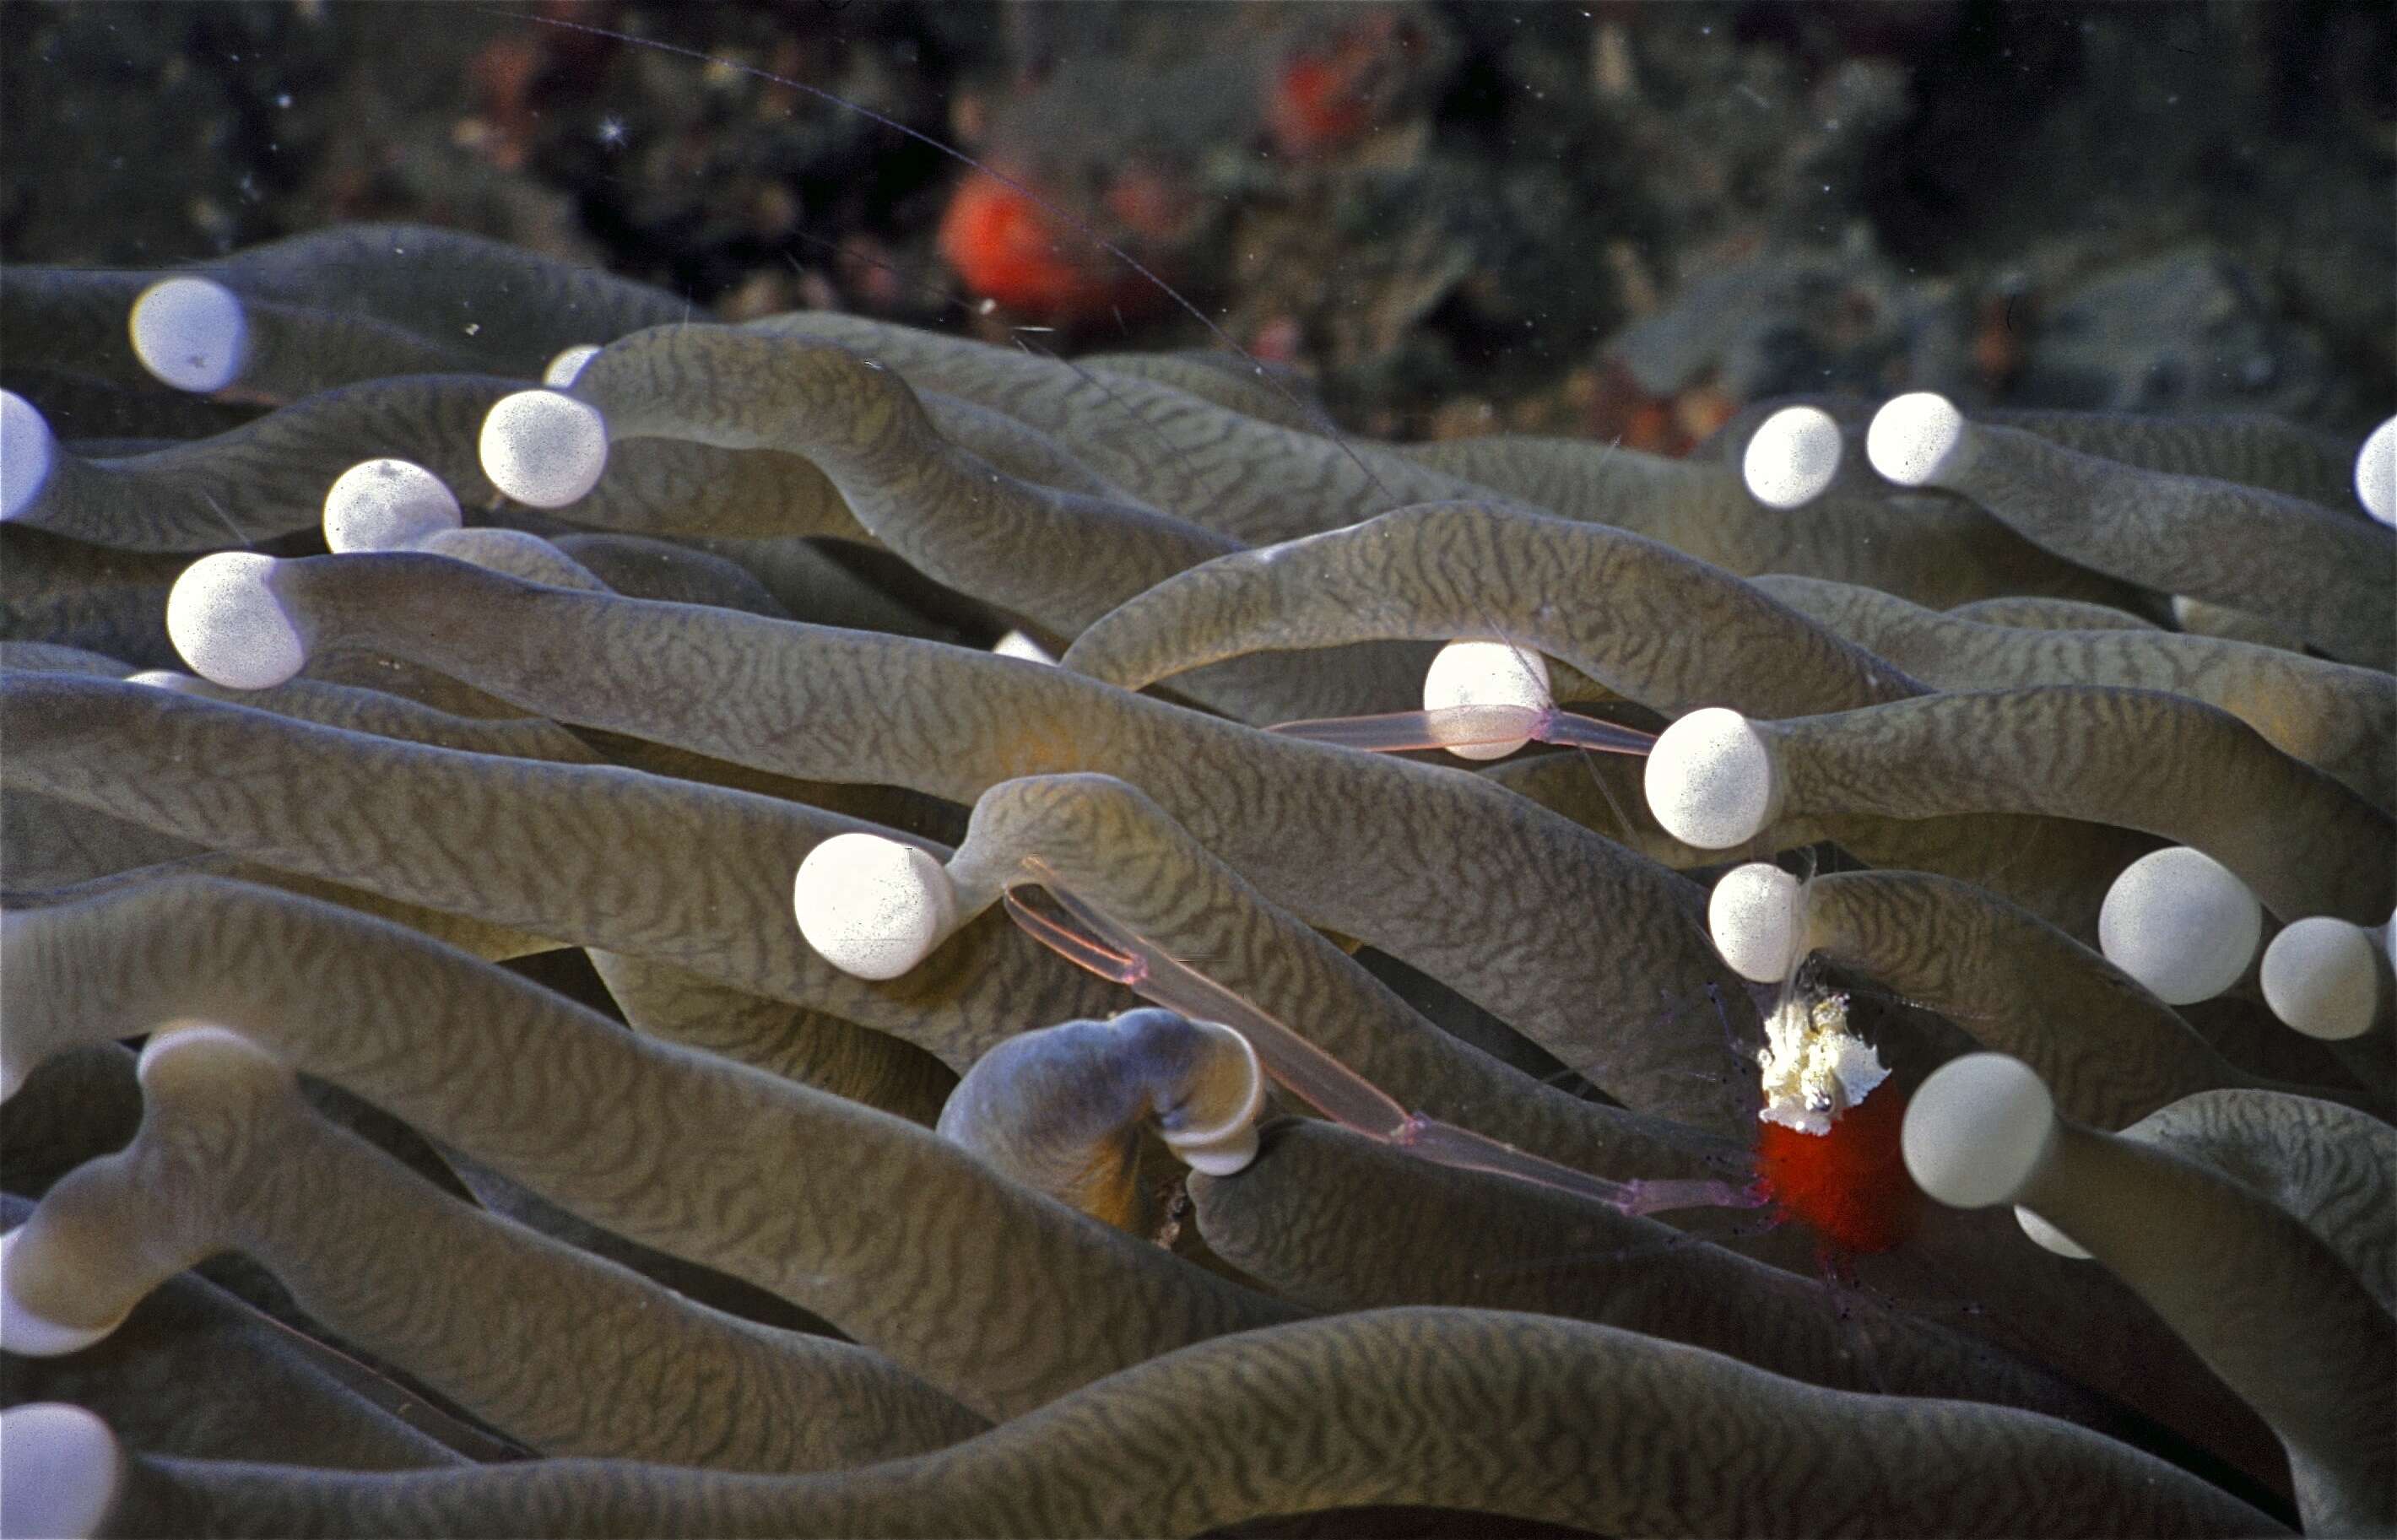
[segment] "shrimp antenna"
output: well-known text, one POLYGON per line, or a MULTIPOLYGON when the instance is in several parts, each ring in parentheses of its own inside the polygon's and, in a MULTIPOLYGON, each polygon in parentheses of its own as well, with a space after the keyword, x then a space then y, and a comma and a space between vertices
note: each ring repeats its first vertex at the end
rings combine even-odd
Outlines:
MULTIPOLYGON (((1485 703, 1344 717, 1306 719, 1278 724, 1267 730, 1279 735, 1373 752, 1444 749, 1469 758, 1496 758, 1533 742, 1589 751, 1645 756, 1656 735, 1612 724, 1554 706, 1537 707, 1518 703, 1485 703)), ((1508 647, 1506 643, 1451 645, 1508 647)))

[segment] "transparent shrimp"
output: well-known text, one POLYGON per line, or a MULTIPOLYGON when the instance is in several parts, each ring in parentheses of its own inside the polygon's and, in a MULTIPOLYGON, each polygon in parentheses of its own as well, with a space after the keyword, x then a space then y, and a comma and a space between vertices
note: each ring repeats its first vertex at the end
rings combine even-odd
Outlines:
POLYGON ((1757 1208, 1766 1200, 1749 1186, 1714 1179, 1608 1180, 1573 1170, 1463 1128, 1414 1113, 1249 1000, 1199 973, 1063 885, 1045 863, 1031 857, 1024 864, 1026 880, 1044 889, 1058 913, 1049 913, 1013 886, 1004 894, 1008 912, 1020 927, 1068 960, 1192 1019, 1218 1022, 1247 1038, 1267 1074, 1286 1090, 1343 1127, 1438 1163, 1500 1175, 1587 1199, 1632 1215, 1698 1207, 1757 1208))
POLYGON ((1269 730, 1279 734, 1377 753, 1438 748, 1468 761, 1499 759, 1533 742, 1602 752, 1645 755, 1656 736, 1560 709, 1551 691, 1548 667, 1538 651, 1517 641, 1486 612, 1483 619, 1493 640, 1460 639, 1442 649, 1426 672, 1423 710, 1283 723, 1269 730))
POLYGON ((1645 756, 1657 735, 1600 721, 1550 705, 1544 708, 1514 704, 1486 704, 1332 718, 1308 719, 1275 725, 1269 730, 1281 735, 1373 752, 1387 752, 1519 744, 1526 741, 1594 751, 1645 756))

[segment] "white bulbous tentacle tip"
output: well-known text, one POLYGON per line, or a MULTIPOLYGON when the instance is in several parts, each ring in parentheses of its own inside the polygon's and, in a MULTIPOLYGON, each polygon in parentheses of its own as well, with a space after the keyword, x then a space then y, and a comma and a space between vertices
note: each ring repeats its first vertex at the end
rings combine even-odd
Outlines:
MULTIPOLYGON (((7 1281, 9 1260, 27 1231, 22 1225, 0 1235, 0 1349, 24 1357, 60 1357, 77 1352, 107 1337, 123 1322, 124 1315, 98 1328, 65 1325, 44 1318, 24 1305, 7 1281)), ((0 1532, 12 1535, 16 1531, 0 1532)))
POLYGON ((995 655, 1053 666, 1059 662, 1041 643, 1020 629, 1011 629, 1001 636, 991 649, 995 655))
POLYGON ((503 495, 535 508, 558 508, 574 502, 589 492, 604 472, 609 453, 607 421, 596 408, 552 389, 517 392, 497 401, 486 416, 479 440, 479 457, 485 474, 503 495))
POLYGON ((2309 1037, 2330 1041, 2346 1041, 2364 1036, 2390 1011, 2390 984, 2380 950, 2371 931, 2333 917, 2311 917, 2297 920, 2283 930, 2264 951, 2258 977, 2268 1008, 2285 1024, 2309 1037))
POLYGON ((1875 471, 1891 483, 1910 487, 1933 483, 1948 463, 1964 434, 1965 421, 1952 403, 1937 393, 1919 392, 1895 397, 1883 406, 1871 421, 1867 436, 1867 456, 1875 471))
POLYGON ((54 1540, 85 1540, 101 1532, 124 1476, 124 1455, 117 1439, 99 1415, 81 1406, 54 1401, 21 1403, 0 1411, 0 1535, 54 1540))
POLYGON ((328 549, 336 554, 405 550, 415 546, 436 533, 462 527, 462 514, 455 496, 438 475, 419 464, 395 458, 380 458, 360 462, 341 474, 329 487, 324 503, 322 528, 328 549))
POLYGON ((2358 499, 2374 518, 2386 525, 2397 525, 2397 416, 2381 422, 2366 438, 2358 454, 2353 476, 2358 499))
POLYGON ((57 440, 40 409, 14 392, 0 391, 0 521, 16 518, 35 501, 57 463, 57 440))
POLYGON ((2016 1205, 2013 1210, 2018 1225, 2027 1237, 2042 1248, 2057 1255, 2075 1260, 2090 1260, 2092 1254, 2031 1210, 2016 1205))
POLYGON ((1252 1045, 1241 1033, 1224 1024, 1198 1019, 1194 1024, 1212 1037, 1218 1037, 1235 1048, 1244 1066, 1244 1077, 1234 1111, 1208 1127, 1181 1129, 1162 1135, 1170 1151, 1195 1171, 1215 1178, 1236 1174, 1253 1161, 1261 1145, 1255 1123, 1265 1105, 1267 1079, 1252 1045))
POLYGON ((569 389, 591 358, 600 351, 599 344, 575 344, 561 350, 549 360, 542 375, 542 385, 556 390, 569 389))
POLYGON ((270 586, 276 559, 254 552, 225 552, 206 556, 186 569, 171 588, 166 611, 169 637, 179 653, 200 677, 224 688, 253 690, 281 684, 298 674, 309 659, 308 642, 270 586))
POLYGON ((838 834, 816 846, 801 863, 794 881, 794 910, 804 939, 827 963, 854 977, 883 981, 906 973, 957 928, 959 908, 954 883, 943 864, 922 849, 868 832, 838 834))
POLYGON ((2035 1072, 2018 1059, 1997 1053, 1975 1053, 1951 1061, 1924 1080, 1907 1107, 1901 1139, 1903 1161, 1916 1185, 1935 1200, 1954 1208, 1978 1208, 2015 1200, 2038 1174, 2053 1149, 2057 1124, 2051 1095, 2035 1072))
POLYGON ((1812 407, 1794 407, 1781 409, 1766 419, 1750 438, 1742 461, 1742 476, 1751 495, 1768 506, 1784 511, 1797 509, 1821 496, 1836 476, 1842 460, 1843 443, 1839 424, 1828 413, 1812 407))
POLYGON ((2239 981, 2255 957, 2262 931, 2262 906, 2245 884, 2217 860, 2189 847, 2167 847, 2135 861, 2117 877, 2101 905, 2098 931, 2101 950, 2108 960, 2167 1004, 2177 1006, 2211 999, 2239 981))
POLYGON ((1261 1137, 1252 1120, 1203 1145, 1188 1143, 1170 1144, 1171 1150, 1193 1171, 1211 1177, 1222 1178, 1238 1174, 1252 1163, 1261 1149, 1261 1137))
POLYGON ((1671 837, 1701 850, 1729 849, 1747 842, 1770 825, 1779 811, 1783 790, 1766 740, 1748 719, 1727 708, 1707 706, 1673 721, 1653 745, 1644 769, 1644 790, 1653 814, 1671 837))
POLYGON ((1802 887, 1796 877, 1767 862, 1739 866, 1718 879, 1708 901, 1708 931, 1726 964, 1743 978, 1761 983, 1778 983, 1788 978, 1803 955, 1802 887))
MULTIPOLYGON (((1435 712, 1455 707, 1501 705, 1545 709, 1552 703, 1550 677, 1545 658, 1538 652, 1500 640, 1466 639, 1452 641, 1437 654, 1426 673, 1423 698, 1425 711, 1435 712)), ((1528 737, 1495 742, 1443 743, 1446 751, 1463 759, 1483 761, 1503 758, 1525 746, 1528 737)))
POLYGON ((213 393, 236 382, 248 356, 251 332, 243 301, 231 289, 212 279, 188 275, 164 278, 146 288, 132 305, 128 322, 131 345, 142 367, 162 383, 185 392, 213 393))
POLYGON ((137 1081, 146 1089, 152 1085, 152 1076, 177 1055, 195 1050, 236 1052, 271 1063, 272 1055, 233 1028, 196 1019, 178 1019, 157 1026, 148 1037, 136 1060, 137 1081))

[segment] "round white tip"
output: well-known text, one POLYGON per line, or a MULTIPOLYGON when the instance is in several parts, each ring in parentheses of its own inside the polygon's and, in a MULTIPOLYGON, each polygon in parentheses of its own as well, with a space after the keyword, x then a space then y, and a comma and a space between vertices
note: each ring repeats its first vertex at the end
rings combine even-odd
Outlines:
POLYGON ((2049 1153, 2056 1123, 2051 1095, 2035 1073, 2018 1059, 1996 1053, 1976 1053, 1951 1061, 1924 1080, 1907 1107, 1901 1139, 1904 1163, 1918 1186, 1936 1200, 1955 1208, 1976 1208, 2012 1200, 2030 1181, 2049 1153))
POLYGON ((1653 745, 1645 766, 1644 789, 1653 814, 1671 837, 1702 850, 1728 849, 1742 844, 1762 831, 1777 813, 1779 787, 1767 743, 1746 718, 1727 708, 1708 707, 1688 714, 1671 724, 1653 745))
POLYGON ((992 647, 995 655, 1054 666, 1059 660, 1037 640, 1020 629, 1010 629, 992 647))
MULTIPOLYGON (((25 1231, 23 1225, 0 1235, 0 1348, 25 1357, 58 1357, 76 1352, 105 1338, 122 1323, 122 1317, 98 1328, 74 1327, 55 1322, 38 1315, 20 1302, 7 1281, 9 1257, 25 1231)), ((12 1535, 19 1532, 11 1530, 1 1532, 12 1535)))
POLYGON ((1261 1146, 1255 1122, 1264 1107, 1267 1080, 1253 1047, 1243 1034, 1223 1024, 1202 1020, 1193 1022, 1200 1030, 1234 1044, 1245 1065, 1246 1077, 1239 1106, 1228 1116, 1210 1127, 1180 1130, 1162 1135, 1169 1149, 1193 1170, 1210 1176, 1222 1177, 1238 1173, 1252 1162, 1261 1146))
POLYGON ((2348 1040, 2370 1031, 2382 1005, 2381 963, 2372 935, 2364 929, 2329 916, 2299 918, 2283 930, 2265 951, 2260 967, 2260 983, 2267 1004, 2283 1023, 2308 1036, 2325 1040, 2348 1040))
POLYGON ((45 485, 57 460, 56 439, 42 413, 29 401, 13 392, 0 391, 0 521, 16 517, 33 503, 45 485))
POLYGON ((1252 1120, 1204 1146, 1184 1144, 1171 1145, 1172 1152, 1181 1158, 1191 1170, 1211 1177, 1225 1177, 1237 1174, 1252 1163, 1261 1147, 1261 1136, 1252 1120))
POLYGON ((2051 1252, 2072 1260, 2090 1260, 2091 1254, 2039 1215, 2028 1209, 2016 1204, 2014 1212, 2019 1226, 2031 1240, 2051 1252))
POLYGON ((864 832, 837 835, 815 847, 802 862, 794 883, 794 909, 804 938, 826 961, 852 976, 874 980, 893 979, 913 968, 957 927, 956 890, 943 865, 921 849, 864 832))
POLYGON ((1803 956, 1802 890, 1798 878, 1770 863, 1752 863, 1731 871, 1718 880, 1709 898, 1708 917, 1710 933, 1726 964, 1744 978, 1760 983, 1778 983, 1788 978, 1803 956))
POLYGON ((2359 499, 2374 518, 2385 524, 2397 525, 2397 416, 2381 422, 2366 438, 2358 454, 2353 480, 2359 499))
MULTIPOLYGON (((1450 643, 1438 653, 1426 671, 1423 695, 1424 708, 1430 713, 1454 707, 1505 705, 1544 710, 1552 701, 1549 674, 1542 655, 1501 641, 1460 640, 1450 643)), ((1442 743, 1448 753, 1470 760, 1497 760, 1518 751, 1530 741, 1527 737, 1497 742, 1442 743)))
POLYGON ((212 279, 189 275, 166 278, 145 288, 131 309, 129 324, 131 345, 143 367, 161 382, 178 390, 204 393, 218 391, 236 381, 249 351, 249 328, 242 301, 233 291, 212 279))
POLYGON ((185 1017, 161 1024, 149 1035, 136 1060, 137 1081, 146 1089, 153 1085, 152 1078, 171 1058, 196 1049, 221 1052, 234 1052, 266 1063, 274 1062, 266 1051, 231 1027, 185 1017))
POLYGON ((378 458, 354 465, 334 481, 324 502, 323 529, 328 547, 337 554, 409 549, 435 533, 462 527, 462 515, 455 496, 437 475, 419 464, 394 458, 378 458))
POLYGON ((2115 879, 2101 906, 2098 930, 2101 949, 2108 959, 2167 1004, 2177 1006, 2212 998, 2238 981, 2253 959, 2261 935, 2263 911, 2255 896, 2239 877, 2212 857, 2188 847, 2168 847, 2135 861, 2115 879))
POLYGON ((1901 486, 1920 486, 1933 481, 1961 440, 1965 422, 1951 402, 1935 393, 1921 392, 1898 396, 1886 403, 1870 422, 1867 437, 1867 455, 1873 468, 1884 478, 1901 486))
POLYGON ((178 670, 156 669, 139 671, 127 676, 124 682, 131 684, 180 692, 190 692, 192 687, 202 682, 194 676, 178 670))
POLYGON ((565 390, 571 386, 590 359, 601 350, 598 344, 576 344, 561 350, 545 365, 541 382, 546 387, 556 390, 565 390))
POLYGON ((225 688, 254 690, 284 683, 299 672, 309 657, 306 642, 268 584, 275 558, 254 553, 228 552, 206 556, 186 569, 171 588, 166 611, 169 638, 184 660, 204 679, 225 688))
POLYGON ((1751 436, 1743 460, 1743 477, 1751 495, 1773 509, 1796 509, 1819 497, 1836 476, 1844 448, 1839 425, 1828 413, 1812 407, 1793 407, 1773 413, 1751 436))
POLYGON ((591 490, 604 471, 608 456, 607 424, 601 412, 587 404, 551 390, 514 393, 496 403, 486 417, 479 439, 480 464, 495 487, 507 497, 537 508, 557 508, 574 502, 591 490))
POLYGON ((0 1535, 51 1540, 84 1540, 99 1533, 114 1499, 123 1470, 120 1444, 101 1418, 85 1408, 62 1402, 31 1402, 0 1410, 0 1535))

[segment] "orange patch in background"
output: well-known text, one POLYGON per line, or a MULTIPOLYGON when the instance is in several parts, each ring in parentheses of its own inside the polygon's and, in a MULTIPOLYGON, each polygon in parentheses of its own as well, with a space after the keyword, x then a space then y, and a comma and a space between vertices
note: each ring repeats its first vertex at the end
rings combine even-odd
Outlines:
POLYGON ((1354 88, 1353 73, 1333 60, 1303 54, 1281 67, 1268 100, 1268 121, 1276 143, 1286 154, 1298 158, 1334 148, 1360 134, 1370 122, 1368 101, 1354 88))
POLYGON ((1424 53, 1423 38, 1413 26, 1390 11, 1360 8, 1327 41, 1293 53, 1273 74, 1265 102, 1266 125, 1279 150, 1294 159, 1322 154, 1350 144, 1374 127, 1399 92, 1405 75, 1424 53))
POLYGON ((1580 435, 1661 456, 1682 458, 1737 412, 1740 404, 1712 382, 1703 382, 1670 396, 1649 395, 1620 360, 1604 357, 1583 391, 1580 435))
POLYGON ((972 292, 1013 308, 1049 317, 1083 310, 1103 300, 1105 285, 1094 281, 1065 250, 1071 234, 1032 197, 984 172, 975 172, 957 187, 947 208, 938 235, 939 251, 972 292))
POLYGON ((1828 1133, 1816 1135, 1769 1122, 1759 1123, 1758 1162, 1762 1184, 1778 1210, 1809 1225, 1819 1234, 1853 1252, 1870 1253, 1892 1249, 1911 1235, 1921 1215, 1922 1196, 1904 1168, 1899 1144, 1907 1099, 1891 1081, 1885 1083, 1833 1121, 1828 1133))
POLYGON ((977 171, 959 185, 947 206, 938 235, 938 249, 971 292, 1014 309, 1050 320, 1073 318, 1105 309, 1110 286, 1069 255, 1067 243, 1082 239, 1029 195, 986 173, 977 171))
POLYGON ((948 204, 938 235, 938 250, 971 292, 1043 321, 1069 325, 1100 319, 1119 309, 1128 315, 1150 308, 1153 292, 1132 270, 1037 199, 988 172, 975 171, 960 183, 948 204))

